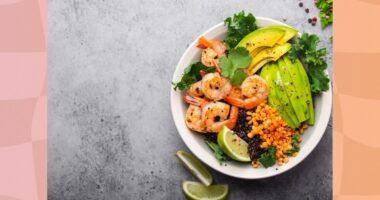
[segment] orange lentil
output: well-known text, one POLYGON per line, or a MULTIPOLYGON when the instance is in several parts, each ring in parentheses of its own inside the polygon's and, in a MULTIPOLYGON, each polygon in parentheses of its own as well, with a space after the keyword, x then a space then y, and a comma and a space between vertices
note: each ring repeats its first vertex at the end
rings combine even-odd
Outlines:
MULTIPOLYGON (((276 155, 278 167, 285 163, 289 162, 288 156, 284 152, 292 148, 291 141, 293 135, 297 133, 301 133, 308 127, 307 124, 302 124, 299 128, 295 129, 288 127, 286 123, 274 108, 270 107, 265 101, 257 107, 254 112, 250 111, 246 112, 247 116, 248 124, 252 125, 252 129, 248 135, 249 138, 253 138, 255 135, 259 134, 263 142, 259 147, 266 149, 273 145, 276 149, 276 155)), ((251 164, 255 167, 258 166, 257 162, 251 164)), ((292 156, 296 156, 298 154, 293 152, 292 156)), ((299 142, 303 140, 300 139, 299 142)))

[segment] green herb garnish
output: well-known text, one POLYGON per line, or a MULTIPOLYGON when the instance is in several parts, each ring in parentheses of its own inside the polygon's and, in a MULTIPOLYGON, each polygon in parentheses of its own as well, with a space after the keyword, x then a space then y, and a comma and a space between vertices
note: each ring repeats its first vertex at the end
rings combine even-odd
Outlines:
POLYGON ((200 71, 203 70, 207 73, 214 72, 216 71, 215 67, 208 67, 204 65, 200 62, 197 62, 192 64, 186 68, 180 82, 176 83, 173 83, 175 91, 178 87, 178 89, 183 90, 187 90, 191 85, 192 84, 200 80, 201 78, 200 71))
POLYGON ((275 156, 276 151, 275 147, 272 146, 267 149, 266 150, 265 152, 261 154, 259 159, 257 160, 266 168, 272 166, 276 163, 276 154, 275 156))
POLYGON ((221 164, 226 161, 227 161, 228 157, 225 154, 221 149, 219 146, 219 145, 212 141, 207 139, 205 139, 205 143, 208 145, 211 150, 213 150, 215 158, 219 161, 220 165, 221 164))
POLYGON ((230 49, 228 56, 229 57, 222 57, 219 64, 221 68, 221 74, 226 77, 230 79, 232 84, 235 85, 241 84, 247 76, 247 74, 240 69, 242 69, 247 67, 251 62, 251 57, 249 54, 248 50, 243 47, 239 47, 235 49, 230 49))
POLYGON ((299 134, 295 134, 295 136, 294 134, 291 140, 292 147, 291 149, 284 152, 286 154, 290 155, 294 153, 299 152, 300 149, 298 139, 299 141, 300 136, 299 134))
POLYGON ((227 28, 227 36, 225 40, 228 49, 234 48, 243 38, 243 37, 257 29, 256 20, 254 16, 250 13, 246 15, 245 15, 244 11, 241 11, 240 13, 234 14, 232 18, 231 17, 225 18, 224 23, 227 28))
POLYGON ((311 89, 312 94, 319 94, 329 89, 329 79, 325 71, 328 66, 326 62, 326 55, 327 51, 326 48, 316 49, 319 42, 319 38, 317 35, 304 33, 301 37, 297 39, 289 53, 289 56, 293 61, 299 57, 303 57, 304 61, 307 65, 307 71, 310 83, 311 89))
POLYGON ((320 19, 322 28, 324 28, 329 25, 333 23, 333 0, 318 0, 315 2, 318 9, 319 8, 320 10, 320 19))

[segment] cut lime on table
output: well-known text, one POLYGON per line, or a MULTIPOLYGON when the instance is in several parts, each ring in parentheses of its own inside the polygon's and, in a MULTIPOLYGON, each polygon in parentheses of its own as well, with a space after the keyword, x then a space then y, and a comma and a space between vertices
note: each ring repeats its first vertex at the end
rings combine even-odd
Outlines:
POLYGON ((181 150, 176 151, 176 155, 179 159, 190 172, 200 180, 203 184, 207 186, 211 185, 213 179, 210 173, 207 169, 200 161, 190 154, 181 150))
POLYGON ((228 156, 237 161, 244 162, 249 162, 251 161, 250 157, 248 153, 248 143, 246 142, 238 136, 231 130, 226 127, 223 127, 221 131, 219 132, 217 140, 219 145, 223 152, 227 154, 228 156))
POLYGON ((202 184, 197 182, 187 181, 183 181, 182 188, 185 195, 188 199, 195 200, 222 200, 227 198, 228 192, 228 185, 223 184, 219 185, 206 186, 202 184))

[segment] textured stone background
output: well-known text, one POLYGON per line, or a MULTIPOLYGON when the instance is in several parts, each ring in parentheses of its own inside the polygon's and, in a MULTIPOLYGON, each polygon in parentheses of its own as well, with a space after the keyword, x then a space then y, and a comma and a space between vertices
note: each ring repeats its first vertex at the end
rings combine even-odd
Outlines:
MULTIPOLYGON (((314 27, 307 23, 307 18, 318 14, 312 0, 304 0, 304 9, 298 6, 299 0, 246 0, 236 1, 198 0, 194 1, 182 0, 143 1, 131 0, 96 1, 82 0, 50 0, 48 24, 49 28, 49 93, 48 195, 49 199, 184 199, 181 190, 181 180, 195 180, 179 163, 174 156, 177 149, 187 149, 178 135, 170 113, 169 98, 171 77, 176 65, 187 46, 191 42, 201 33, 230 15, 244 9, 257 15, 282 20, 300 30, 318 34, 322 40, 321 45, 331 50, 330 38, 331 34, 331 27, 322 31, 319 25, 314 27), (305 8, 309 8, 311 12, 307 14, 305 8)), ((332 195, 331 184, 331 158, 332 151, 331 122, 321 142, 306 160, 287 173, 271 178, 251 181, 235 179, 212 171, 217 183, 229 183, 231 191, 229 199, 330 199, 332 195)))

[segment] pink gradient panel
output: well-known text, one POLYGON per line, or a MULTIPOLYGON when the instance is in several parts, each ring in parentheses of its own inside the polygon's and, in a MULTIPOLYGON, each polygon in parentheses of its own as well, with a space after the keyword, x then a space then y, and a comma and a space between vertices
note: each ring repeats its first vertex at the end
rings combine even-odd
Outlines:
POLYGON ((20 145, 17 145, 0 149, 0 160, 2 161, 0 167, 0 195, 11 197, 19 199, 36 199, 37 196, 36 181, 34 165, 34 160, 32 144, 31 142, 20 145))
POLYGON ((38 97, 45 86, 44 85, 46 74, 46 53, 37 52, 29 53, 4 53, 0 52, 0 95, 0 100, 15 99, 20 99, 34 97, 38 97))
POLYGON ((13 100, 0 101, 0 132, 3 134, 0 134, 0 147, 15 145, 20 144, 31 141, 31 132, 33 115, 34 109, 36 105, 36 98, 31 99, 13 100))
POLYGON ((42 200, 47 199, 47 96, 46 35, 46 27, 47 4, 46 0, 1 0, 0 3, 0 84, 0 163, 0 200, 15 200, 13 199, 42 200))
POLYGON ((41 180, 41 176, 42 177, 47 177, 47 140, 45 139, 46 140, 37 141, 33 142, 33 150, 34 164, 36 183, 37 195, 38 199, 46 199, 47 191, 47 183, 46 178, 41 180))
POLYGON ((46 24, 41 17, 41 12, 38 0, 30 0, 14 1, 6 0, 0 4, 0 24, 2 28, 1 31, 0 44, 0 52, 22 52, 45 51, 46 49, 44 29, 42 24, 46 24))
POLYGON ((47 97, 43 96, 38 99, 35 108, 33 115, 31 131, 31 136, 33 141, 42 140, 46 140, 47 138, 47 134, 46 136, 47 130, 47 97))

